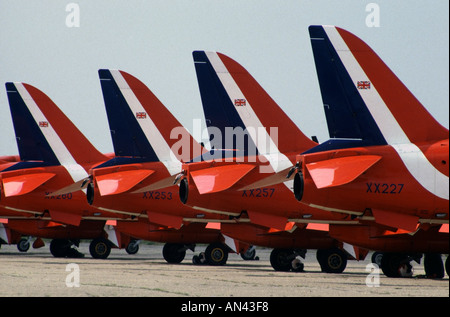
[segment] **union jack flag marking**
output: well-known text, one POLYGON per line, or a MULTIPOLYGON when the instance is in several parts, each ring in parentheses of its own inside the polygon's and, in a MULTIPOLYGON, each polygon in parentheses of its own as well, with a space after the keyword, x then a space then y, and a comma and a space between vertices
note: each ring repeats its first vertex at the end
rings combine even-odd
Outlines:
POLYGON ((136 118, 139 119, 145 119, 147 115, 146 112, 136 112, 136 118))
POLYGON ((40 121, 39 123, 39 127, 48 127, 48 122, 46 121, 40 121))
POLYGON ((369 89, 371 88, 371 84, 370 81, 358 81, 357 84, 357 88, 360 89, 369 89))
POLYGON ((234 101, 234 105, 237 106, 246 106, 246 100, 244 99, 235 99, 234 101))

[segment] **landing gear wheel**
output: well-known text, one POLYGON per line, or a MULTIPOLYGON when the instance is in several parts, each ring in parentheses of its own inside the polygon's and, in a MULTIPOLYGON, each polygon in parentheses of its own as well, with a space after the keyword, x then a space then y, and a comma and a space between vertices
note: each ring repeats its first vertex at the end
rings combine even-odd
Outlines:
POLYGON ((109 241, 104 238, 96 238, 90 243, 89 250, 92 257, 98 259, 106 259, 109 255, 111 251, 111 247, 109 241))
POLYGON ((384 253, 381 262, 381 268, 384 274, 388 277, 403 277, 410 276, 412 272, 412 267, 409 263, 410 261, 407 255, 403 254, 395 253, 384 253))
POLYGON ((440 279, 444 277, 444 267, 442 259, 441 254, 435 253, 427 253, 424 257, 424 267, 427 278, 433 278, 440 279))
POLYGON ((69 240, 63 239, 53 239, 50 244, 50 251, 53 256, 58 258, 65 257, 66 257, 71 247, 71 243, 69 240))
POLYGON ((206 262, 210 265, 214 266, 218 266, 225 265, 228 258, 228 251, 226 246, 221 243, 212 243, 206 248, 205 253, 206 262))
POLYGON ((205 254, 206 253, 202 252, 198 255, 194 255, 192 260, 193 262, 193 264, 199 265, 207 263, 206 262, 205 254))
POLYGON ((138 240, 134 240, 130 242, 126 248, 126 252, 131 255, 136 254, 139 250, 139 242, 138 240))
POLYGON ((275 271, 280 271, 287 272, 291 270, 292 266, 292 261, 295 257, 293 251, 288 249, 273 249, 270 255, 270 262, 275 271))
POLYGON ((164 258, 168 263, 175 264, 181 263, 184 259, 186 254, 186 250, 182 244, 170 243, 166 243, 163 248, 163 256, 164 258))
POLYGON ((301 259, 295 258, 291 263, 293 273, 294 272, 304 272, 304 264, 299 260, 301 259))
POLYGON ((347 263, 347 255, 341 250, 336 248, 332 248, 334 249, 317 250, 316 257, 321 267, 322 272, 331 273, 341 273, 345 270, 347 263))
POLYGON ((449 275, 450 277, 449 270, 449 258, 447 255, 447 258, 445 262, 445 268, 447 275, 449 275))
POLYGON ((30 247, 30 243, 28 239, 24 238, 21 238, 19 242, 17 244, 17 249, 21 252, 26 252, 28 251, 30 247))
POLYGON ((205 252, 202 252, 198 255, 194 255, 192 260, 193 262, 193 264, 199 265, 204 264, 206 263, 205 252))
POLYGON ((245 253, 241 253, 240 255, 242 259, 247 261, 248 260, 255 260, 256 258, 256 248, 254 246, 250 246, 245 253))
POLYGON ((373 264, 377 264, 379 268, 381 265, 381 260, 383 256, 383 253, 381 252, 375 252, 372 254, 371 261, 373 264))
POLYGON ((201 264, 200 259, 201 258, 197 255, 194 255, 192 259, 193 264, 197 265, 201 264))

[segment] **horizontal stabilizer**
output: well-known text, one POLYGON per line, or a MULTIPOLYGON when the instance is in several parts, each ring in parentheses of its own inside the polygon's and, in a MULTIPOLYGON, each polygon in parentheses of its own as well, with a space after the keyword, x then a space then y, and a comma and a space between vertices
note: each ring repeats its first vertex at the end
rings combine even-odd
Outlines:
POLYGON ((274 174, 266 174, 270 176, 268 176, 251 184, 249 184, 239 189, 242 190, 248 190, 260 188, 275 185, 286 182, 293 179, 294 173, 292 173, 289 178, 285 177, 292 168, 292 166, 290 167, 282 170, 274 174))
POLYGON ((101 196, 112 195, 122 193, 128 191, 156 171, 150 170, 146 170, 140 169, 138 170, 133 170, 123 171, 101 175, 95 177, 101 196))
POLYGON ((75 192, 81 190, 85 189, 89 183, 89 177, 87 177, 69 185, 54 192, 48 194, 48 196, 55 196, 62 195, 75 192))
POLYGON ((364 172, 381 159, 381 156, 369 155, 363 155, 359 156, 355 156, 343 157, 306 164, 306 166, 317 188, 323 188, 343 185, 351 182, 358 177, 364 172))
POLYGON ((410 232, 414 232, 417 228, 419 217, 411 215, 399 213, 400 212, 393 212, 382 210, 376 209, 372 209, 373 216, 375 217, 375 222, 388 226, 402 229, 406 230, 410 232))
POLYGON ((256 167, 254 165, 242 164, 232 165, 228 165, 197 170, 190 173, 200 194, 219 192, 230 188, 252 170, 256 167))
POLYGON ((174 177, 170 176, 157 181, 153 182, 149 185, 144 187, 142 187, 131 192, 131 193, 135 194, 136 193, 141 193, 149 191, 153 191, 158 190, 164 188, 170 187, 175 185, 174 182, 174 177))
POLYGON ((3 185, 5 197, 24 195, 34 190, 55 176, 55 173, 37 173, 33 174, 26 174, 22 175, 3 178, 3 185))

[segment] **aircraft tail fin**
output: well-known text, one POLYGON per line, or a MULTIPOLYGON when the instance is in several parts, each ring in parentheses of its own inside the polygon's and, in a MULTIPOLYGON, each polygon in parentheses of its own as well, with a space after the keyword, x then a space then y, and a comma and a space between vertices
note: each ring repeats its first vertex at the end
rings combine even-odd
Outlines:
POLYGON ((418 143, 433 140, 448 139, 448 130, 436 121, 425 108, 373 50, 363 41, 346 30, 333 26, 310 26, 309 31, 330 137, 335 138, 358 139, 362 141, 364 145, 377 145, 409 143, 418 143))
POLYGON ((77 164, 103 161, 108 159, 93 146, 90 142, 66 116, 46 94, 31 85, 24 83, 17 83, 7 82, 6 87, 18 148, 21 160, 26 161, 42 161, 46 163, 54 165, 65 164, 77 164))
POLYGON ((217 140, 215 136, 211 142, 212 147, 219 148, 230 148, 227 143, 232 139, 227 140, 226 128, 240 129, 249 131, 248 143, 234 141, 233 148, 242 150, 246 153, 249 147, 254 146, 257 150, 257 154, 267 154, 272 151, 284 153, 293 152, 301 152, 314 146, 317 144, 305 136, 292 121, 251 75, 248 71, 232 59, 225 55, 217 52, 203 51, 193 51, 193 57, 206 121, 210 135, 214 134, 214 129, 220 129, 222 138, 217 140), (272 145, 268 142, 273 142, 276 148, 272 145), (250 128, 254 133, 250 132, 250 128))
POLYGON ((146 85, 132 75, 120 70, 99 69, 99 75, 115 152, 117 156, 139 157, 149 161, 173 162, 175 168, 179 173, 180 162, 189 161, 194 157, 202 154, 203 148, 192 137, 189 133, 157 98, 146 85), (180 134, 182 139, 179 139, 180 134))

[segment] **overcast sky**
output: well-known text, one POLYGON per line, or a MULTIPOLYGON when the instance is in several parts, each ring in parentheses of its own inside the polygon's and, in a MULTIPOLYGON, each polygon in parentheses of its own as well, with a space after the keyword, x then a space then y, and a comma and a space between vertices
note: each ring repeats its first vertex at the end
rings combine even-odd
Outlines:
POLYGON ((97 70, 101 68, 119 69, 130 73, 144 82, 186 128, 192 131, 193 119, 204 119, 192 55, 193 50, 213 50, 226 54, 244 66, 307 136, 316 135, 322 143, 328 136, 307 27, 312 24, 337 25, 353 33, 370 45, 442 125, 449 127, 449 2, 445 0, 384 0, 374 1, 352 0, 139 0, 21 1, 0 0, 0 155, 18 154, 4 83, 11 81, 25 82, 39 88, 51 98, 101 152, 113 152, 97 70), (373 2, 379 9, 379 26, 368 27, 366 17, 377 13, 367 6, 373 2), (75 13, 71 3, 79 7, 79 27, 72 18, 75 13))

